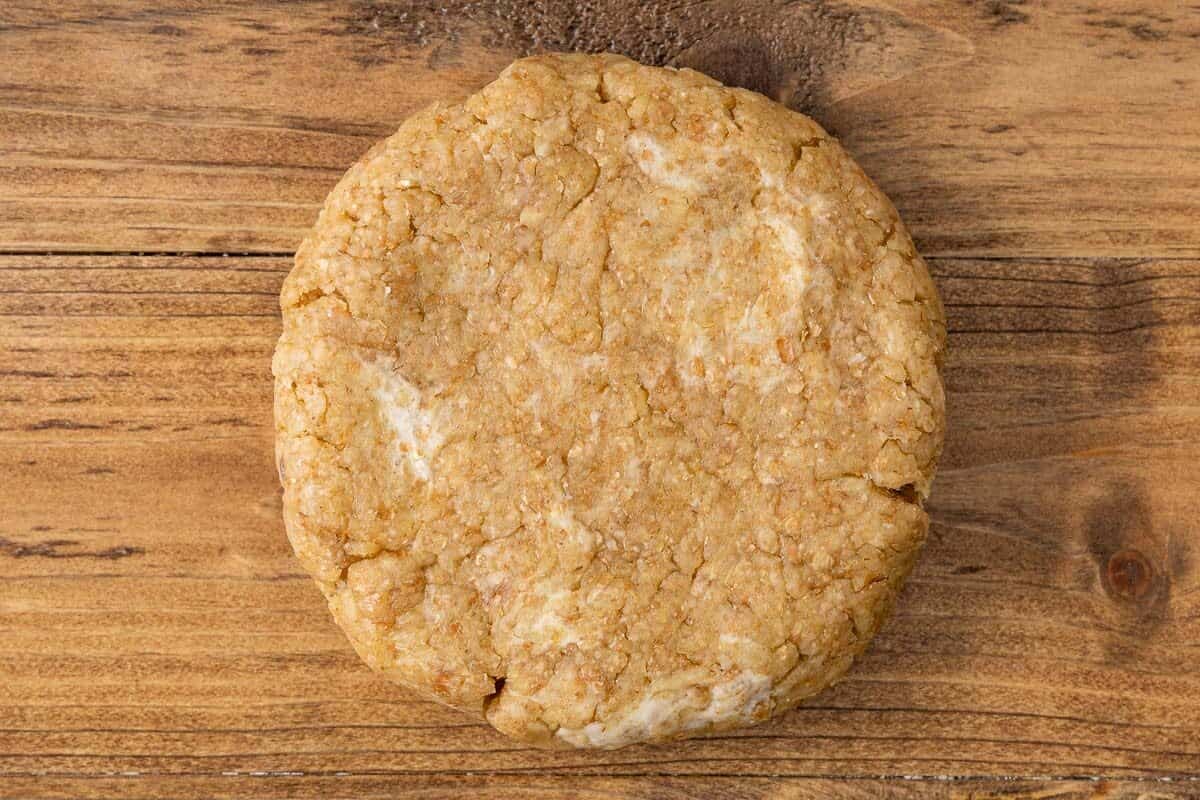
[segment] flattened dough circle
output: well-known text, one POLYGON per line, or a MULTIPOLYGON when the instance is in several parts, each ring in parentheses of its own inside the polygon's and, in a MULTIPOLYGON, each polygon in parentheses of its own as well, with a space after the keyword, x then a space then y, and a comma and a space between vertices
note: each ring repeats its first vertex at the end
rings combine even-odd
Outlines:
POLYGON ((946 329, 936 289, 892 205, 818 124, 756 94, 723 86, 697 72, 646 67, 616 56, 551 55, 520 60, 468 101, 421 110, 356 164, 332 192, 282 291, 283 333, 275 353, 277 445, 288 537, 361 657, 388 677, 437 700, 481 715, 507 735, 541 745, 612 747, 745 725, 782 712, 841 677, 884 620, 924 538, 928 520, 923 509, 943 437, 944 402, 938 367, 946 329))

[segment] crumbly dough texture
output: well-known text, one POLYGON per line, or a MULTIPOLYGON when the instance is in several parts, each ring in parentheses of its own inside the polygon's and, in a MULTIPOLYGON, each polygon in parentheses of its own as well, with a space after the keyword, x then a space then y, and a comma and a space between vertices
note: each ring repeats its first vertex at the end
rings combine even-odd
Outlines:
POLYGON ((926 535, 926 498, 942 441, 945 399, 937 370, 945 337, 944 313, 925 266, 888 200, 817 123, 749 91, 728 88, 697 72, 646 67, 617 56, 551 55, 520 60, 468 101, 421 110, 353 166, 333 191, 282 290, 283 332, 274 359, 278 459, 289 540, 363 660, 389 678, 444 703, 476 713, 509 736, 544 746, 612 747, 742 726, 780 713, 840 678, 886 617, 926 535))

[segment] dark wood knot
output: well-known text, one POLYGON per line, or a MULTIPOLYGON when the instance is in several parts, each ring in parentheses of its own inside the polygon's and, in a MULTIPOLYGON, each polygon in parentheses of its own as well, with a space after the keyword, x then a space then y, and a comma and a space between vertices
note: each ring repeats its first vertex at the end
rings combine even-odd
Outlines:
POLYGON ((1150 590, 1154 582, 1154 569, 1144 554, 1137 549, 1125 548, 1113 554, 1108 560, 1106 568, 1107 586, 1112 594, 1124 600, 1135 601, 1142 599, 1150 590))

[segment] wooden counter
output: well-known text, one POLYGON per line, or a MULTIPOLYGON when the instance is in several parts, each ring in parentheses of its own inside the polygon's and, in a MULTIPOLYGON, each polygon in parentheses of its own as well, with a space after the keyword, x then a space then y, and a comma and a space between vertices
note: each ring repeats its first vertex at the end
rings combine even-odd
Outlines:
POLYGON ((1200 797, 1200 5, 1159 1, 768 2, 570 3, 307 3, 86 2, 30 4, 8 0, 0 11, 0 797, 509 797, 1200 797), (734 735, 605 753, 534 751, 378 679, 358 662, 285 542, 272 454, 270 355, 279 327, 277 292, 295 246, 342 170, 419 105, 476 89, 518 54, 543 49, 617 49, 648 61, 692 65, 787 101, 826 124, 891 196, 928 259, 949 312, 949 436, 933 499, 931 541, 894 618, 846 681, 773 724, 734 735))

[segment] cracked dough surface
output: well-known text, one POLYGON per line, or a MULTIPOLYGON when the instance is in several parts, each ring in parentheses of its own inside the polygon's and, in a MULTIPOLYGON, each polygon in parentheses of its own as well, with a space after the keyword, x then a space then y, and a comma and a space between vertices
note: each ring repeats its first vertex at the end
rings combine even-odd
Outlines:
POLYGON ((944 402, 938 367, 945 337, 944 315, 930 276, 891 204, 818 124, 756 94, 723 86, 699 73, 646 67, 616 56, 550 55, 521 60, 463 104, 438 104, 414 115, 352 168, 332 192, 282 291, 283 333, 275 353, 277 448, 288 537, 362 659, 392 680, 477 715, 511 737, 546 746, 611 747, 741 726, 778 714, 841 677, 884 620, 926 536, 926 497, 942 441, 944 402))

